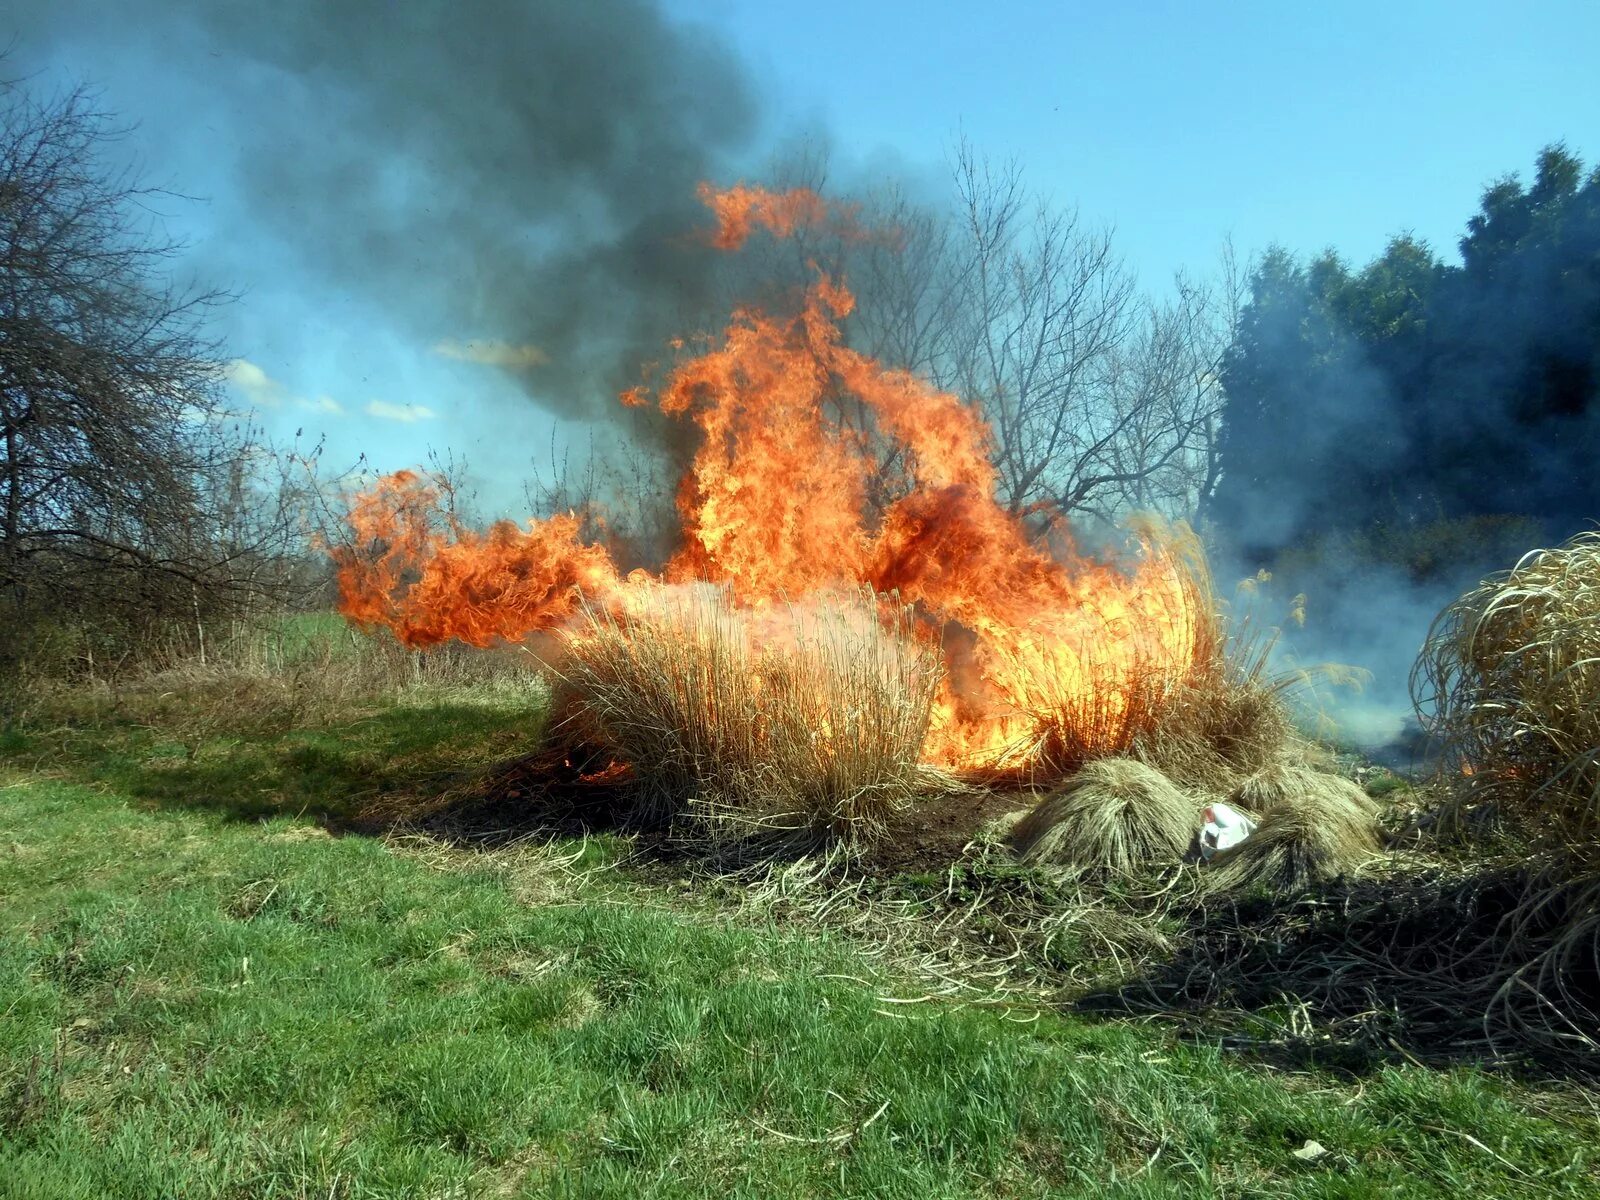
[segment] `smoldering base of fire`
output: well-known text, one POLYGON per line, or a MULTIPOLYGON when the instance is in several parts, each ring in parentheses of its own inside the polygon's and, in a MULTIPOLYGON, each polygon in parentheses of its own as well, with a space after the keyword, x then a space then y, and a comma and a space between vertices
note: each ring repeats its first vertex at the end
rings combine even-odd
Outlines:
MULTIPOLYGON (((836 848, 813 882, 836 885, 942 805, 984 814, 997 796, 1032 809, 1010 836, 977 822, 940 868, 968 877, 976 914, 997 882, 1029 870, 1020 912, 998 899, 1015 969, 1032 976, 1071 943, 1082 961, 1055 971, 1065 995, 1099 1004, 1219 1007, 1281 991, 1332 1024, 1357 1025, 1375 1046, 1401 1026, 1591 1062, 1596 1024, 1595 805, 1592 794, 1595 628, 1589 543, 1547 553, 1448 618, 1429 647, 1425 676, 1438 684, 1437 722, 1479 787, 1432 813, 1379 810, 1289 718, 1294 677, 1267 673, 1271 634, 1229 627, 1193 534, 1149 520, 1133 527, 1121 556, 1086 557, 1059 535, 1048 548, 997 502, 984 421, 957 398, 848 349, 839 330, 852 301, 843 283, 820 276, 788 318, 742 310, 712 349, 677 362, 653 398, 664 414, 694 426, 698 447, 678 490, 682 546, 659 573, 622 574, 603 545, 581 542, 576 514, 478 532, 452 519, 440 481, 400 472, 352 501, 350 541, 337 549, 343 612, 410 645, 542 641, 556 689, 552 738, 519 766, 537 792, 726 860, 836 848), (1260 822, 1254 834, 1201 869, 1188 861, 1204 806, 1222 799, 1260 822), (1518 831, 1515 851, 1453 853, 1446 834, 1486 812, 1518 831), (1536 711, 1519 725, 1490 720, 1506 681, 1536 711), (902 464, 896 494, 874 500, 875 447, 902 464), (1424 925, 1452 912, 1458 936, 1441 959, 1424 925), (842 392, 870 419, 852 425, 836 400, 842 392)), ((744 190, 706 195, 720 222, 715 244, 734 249, 755 225, 782 236, 827 214, 813 196, 744 190)))

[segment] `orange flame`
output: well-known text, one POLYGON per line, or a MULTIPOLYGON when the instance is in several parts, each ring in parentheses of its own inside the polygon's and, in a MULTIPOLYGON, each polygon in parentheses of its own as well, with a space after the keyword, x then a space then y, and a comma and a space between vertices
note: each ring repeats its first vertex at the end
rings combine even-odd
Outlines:
MULTIPOLYGON (((1100 706, 1114 717, 1132 703, 1137 681, 1153 672, 1177 679, 1191 668, 1197 650, 1189 580, 1170 556, 1148 553, 1127 572, 1067 549, 1050 555, 1029 537, 1020 519, 997 505, 988 426, 974 406, 845 346, 839 324, 855 304, 847 287, 819 272, 795 315, 779 317, 748 308, 737 311, 718 344, 672 369, 657 392, 636 388, 623 399, 693 423, 701 438, 677 493, 683 547, 664 568, 666 582, 723 581, 741 605, 756 606, 867 586, 916 606, 922 634, 943 647, 948 672, 924 757, 946 763, 994 761, 1046 713, 1100 706), (873 468, 868 429, 900 450, 912 486, 876 516, 868 501, 873 468), (847 398, 856 418, 845 421, 840 397, 847 398)), ((647 576, 622 577, 602 547, 580 543, 576 517, 496 525, 482 534, 434 517, 439 494, 425 479, 403 471, 354 499, 349 519, 356 541, 337 552, 342 612, 361 626, 388 626, 408 645, 431 645, 452 637, 479 646, 563 626, 582 597, 618 609, 648 604, 647 576)), ((700 194, 717 216, 716 246, 736 249, 759 226, 780 237, 831 218, 822 198, 804 190, 776 193, 742 186, 720 192, 703 185, 700 194)))
POLYGON ((759 225, 779 237, 789 237, 799 229, 823 225, 832 214, 826 202, 811 189, 797 188, 781 192, 740 184, 720 191, 708 183, 701 183, 696 193, 717 217, 717 229, 711 238, 711 245, 721 250, 738 250, 759 225))
POLYGON ((618 589, 618 572, 603 547, 582 545, 577 539, 579 520, 570 514, 530 523, 525 531, 509 521, 498 522, 483 534, 463 527, 447 516, 439 518, 441 488, 411 471, 401 471, 382 478, 373 489, 356 497, 346 519, 366 546, 335 548, 341 613, 359 626, 388 626, 407 646, 424 647, 455 639, 479 647, 519 639, 532 631, 557 626, 575 611, 581 594, 606 595, 618 589))

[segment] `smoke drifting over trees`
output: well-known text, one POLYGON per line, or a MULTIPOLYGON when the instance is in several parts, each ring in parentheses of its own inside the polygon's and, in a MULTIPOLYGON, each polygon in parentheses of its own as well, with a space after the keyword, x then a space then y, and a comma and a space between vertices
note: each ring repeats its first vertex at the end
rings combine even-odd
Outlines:
POLYGON ((1306 263, 1279 247, 1259 262, 1222 368, 1226 399, 1218 448, 1221 473, 1212 508, 1218 541, 1236 551, 1241 568, 1271 567, 1283 593, 1307 592, 1311 619, 1289 639, 1303 660, 1332 657, 1371 669, 1376 684, 1363 704, 1380 719, 1369 733, 1377 739, 1394 732, 1409 703, 1400 683, 1436 612, 1487 572, 1507 567, 1532 547, 1565 539, 1600 518, 1600 320, 1600 172, 1586 173, 1576 156, 1556 145, 1541 152, 1531 184, 1507 176, 1487 188, 1459 243, 1459 266, 1412 237, 1396 237, 1378 258, 1356 270, 1330 252, 1306 263))
POLYGON ((1525 521, 1545 536, 1563 540, 1600 513, 1600 486, 1593 468, 1600 451, 1600 177, 1562 147, 1542 152, 1531 186, 1507 177, 1488 188, 1459 245, 1462 264, 1447 264, 1428 246, 1408 237, 1396 237, 1382 255, 1357 272, 1331 253, 1303 266, 1284 249, 1270 251, 1259 266, 1222 374, 1227 397, 1215 515, 1253 560, 1334 537, 1377 539, 1421 575, 1465 561, 1476 568, 1477 538, 1451 548, 1441 537, 1441 523, 1525 521))

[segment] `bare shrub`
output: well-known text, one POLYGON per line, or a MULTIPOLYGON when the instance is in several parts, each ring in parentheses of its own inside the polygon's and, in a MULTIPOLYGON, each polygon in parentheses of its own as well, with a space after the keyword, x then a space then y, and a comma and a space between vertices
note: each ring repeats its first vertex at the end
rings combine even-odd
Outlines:
POLYGON ((270 477, 273 458, 225 405, 223 351, 210 332, 210 316, 224 294, 175 283, 172 270, 180 245, 163 236, 158 208, 177 198, 116 167, 116 144, 123 131, 86 87, 41 97, 24 82, 0 79, 0 629, 0 721, 18 716, 34 692, 66 676, 94 677, 107 665, 138 659, 149 643, 181 639, 204 661, 212 629, 245 614, 280 609, 314 583, 291 488, 270 477))

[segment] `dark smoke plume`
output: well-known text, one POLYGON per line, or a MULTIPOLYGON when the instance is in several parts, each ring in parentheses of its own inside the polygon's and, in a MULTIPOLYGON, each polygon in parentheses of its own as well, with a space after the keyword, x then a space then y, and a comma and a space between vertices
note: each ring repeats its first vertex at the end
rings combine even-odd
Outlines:
POLYGON ((21 52, 40 52, 53 40, 118 35, 157 46, 162 64, 202 80, 217 110, 193 115, 197 123, 226 125, 252 216, 340 286, 371 297, 426 343, 511 370, 531 397, 558 416, 611 416, 617 391, 639 381, 640 363, 660 356, 666 339, 704 321, 711 288, 712 253, 696 232, 707 223, 694 195, 697 181, 722 174, 755 131, 757 112, 751 89, 731 55, 705 33, 673 25, 650 0, 249 0, 127 0, 115 7, 72 0, 27 0, 7 16, 21 52))

